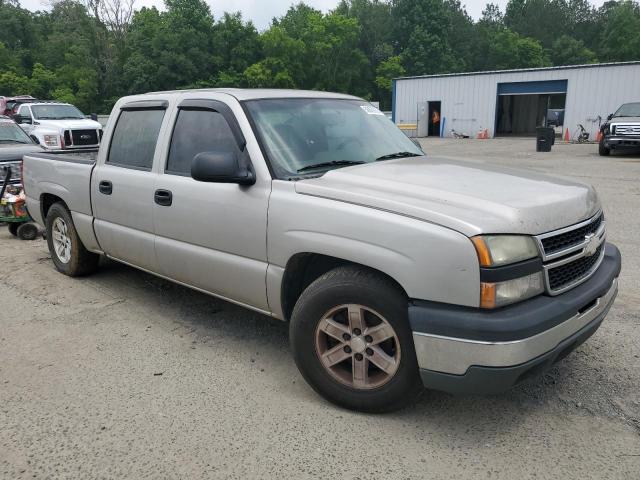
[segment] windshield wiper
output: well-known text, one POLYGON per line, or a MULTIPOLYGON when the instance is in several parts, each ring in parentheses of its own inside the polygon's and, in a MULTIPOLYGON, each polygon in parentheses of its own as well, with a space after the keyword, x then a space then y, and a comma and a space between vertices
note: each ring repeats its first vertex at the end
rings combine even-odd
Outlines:
POLYGON ((401 151, 403 152, 398 152, 385 155, 376 158, 376 161, 386 160, 391 159, 402 158, 418 156, 422 156, 421 155, 413 152, 405 151, 401 151))
POLYGON ((362 164, 366 162, 361 161, 341 160, 335 160, 327 162, 323 162, 306 166, 299 169, 296 171, 299 173, 309 170, 326 167, 337 166, 342 166, 362 164))

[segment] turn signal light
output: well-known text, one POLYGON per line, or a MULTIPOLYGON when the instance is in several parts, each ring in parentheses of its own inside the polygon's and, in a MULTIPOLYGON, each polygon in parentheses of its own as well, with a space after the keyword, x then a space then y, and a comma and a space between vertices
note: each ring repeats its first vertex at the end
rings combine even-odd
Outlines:
POLYGON ((481 293, 480 304, 481 308, 496 308, 496 283, 491 283, 481 282, 481 293))

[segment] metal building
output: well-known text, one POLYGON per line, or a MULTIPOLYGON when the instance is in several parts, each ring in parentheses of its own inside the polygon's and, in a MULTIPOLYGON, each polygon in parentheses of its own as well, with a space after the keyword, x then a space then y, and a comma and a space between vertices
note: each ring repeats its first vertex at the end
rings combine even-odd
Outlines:
POLYGON ((489 136, 526 136, 535 134, 535 126, 554 126, 557 136, 569 134, 570 139, 576 138, 581 123, 594 139, 600 124, 623 103, 640 101, 640 61, 573 66, 420 76, 398 78, 393 81, 392 118, 408 136, 451 136, 453 131, 473 137, 486 130, 489 136))

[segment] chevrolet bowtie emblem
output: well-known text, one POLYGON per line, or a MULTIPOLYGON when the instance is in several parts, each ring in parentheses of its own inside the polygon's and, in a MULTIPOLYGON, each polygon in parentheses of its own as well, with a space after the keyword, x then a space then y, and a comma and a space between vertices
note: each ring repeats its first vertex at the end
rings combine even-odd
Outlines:
POLYGON ((584 252, 585 256, 591 256, 595 254, 601 242, 599 238, 594 234, 590 234, 585 236, 585 240, 586 244, 584 248, 584 252))

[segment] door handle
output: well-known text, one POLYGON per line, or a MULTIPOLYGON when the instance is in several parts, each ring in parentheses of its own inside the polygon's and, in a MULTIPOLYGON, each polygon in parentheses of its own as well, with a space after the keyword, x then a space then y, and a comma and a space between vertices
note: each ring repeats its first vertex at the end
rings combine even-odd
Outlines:
POLYGON ((99 182, 99 189, 100 193, 107 195, 111 195, 112 194, 113 186, 111 181, 108 181, 104 180, 99 182))
POLYGON ((163 189, 159 189, 155 191, 154 198, 155 203, 161 206, 172 206, 172 192, 168 190, 163 189))

